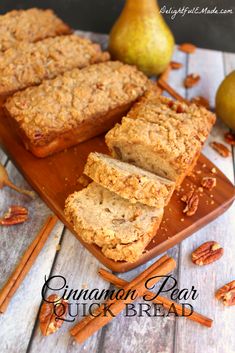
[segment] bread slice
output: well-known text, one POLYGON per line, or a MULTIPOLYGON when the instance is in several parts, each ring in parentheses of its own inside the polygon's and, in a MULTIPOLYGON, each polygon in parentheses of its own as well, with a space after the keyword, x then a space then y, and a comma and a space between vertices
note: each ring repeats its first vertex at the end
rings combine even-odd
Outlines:
POLYGON ((85 166, 84 173, 97 183, 133 203, 139 202, 149 206, 160 208, 164 207, 169 201, 174 189, 175 183, 144 170, 128 163, 123 162, 108 156, 101 153, 92 152, 89 155, 85 166))
POLYGON ((129 162, 149 171, 176 182, 177 186, 181 183, 186 175, 191 172, 201 151, 203 145, 215 121, 215 115, 204 108, 196 106, 195 104, 187 105, 170 99, 165 97, 158 97, 148 92, 139 102, 135 104, 126 117, 122 118, 122 123, 117 125, 106 134, 106 142, 113 156, 127 162, 129 162))
POLYGON ((65 206, 65 215, 68 221, 73 225, 74 229, 85 242, 90 243, 94 243, 101 247, 103 253, 108 257, 118 261, 124 261, 134 262, 140 257, 146 246, 155 234, 160 224, 163 214, 163 208, 158 209, 138 203, 134 204, 94 182, 92 182, 88 187, 78 192, 74 193, 67 198, 65 206))

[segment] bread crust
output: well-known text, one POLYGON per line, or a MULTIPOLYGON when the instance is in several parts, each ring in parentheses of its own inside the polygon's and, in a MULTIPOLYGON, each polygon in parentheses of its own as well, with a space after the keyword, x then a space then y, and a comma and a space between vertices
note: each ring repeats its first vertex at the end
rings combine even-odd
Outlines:
POLYGON ((65 73, 52 80, 45 81, 40 85, 36 87, 31 87, 8 98, 5 104, 5 108, 12 119, 16 121, 26 146, 37 156, 43 157, 71 146, 103 132, 110 128, 126 111, 144 92, 147 88, 148 80, 146 76, 140 72, 135 67, 116 62, 106 62, 92 65, 81 70, 74 69, 65 73))
POLYGON ((9 114, 6 110, 5 110, 9 120, 16 130, 21 138, 26 149, 32 152, 36 157, 40 158, 44 158, 55 153, 57 153, 78 144, 102 133, 107 131, 113 127, 116 123, 120 121, 130 108, 132 104, 127 104, 113 109, 106 114, 93 116, 89 119, 82 121, 77 128, 59 135, 52 140, 52 141, 41 146, 36 146, 30 142, 22 129, 20 129, 16 122, 9 114))
POLYGON ((73 226, 75 230, 82 238, 85 242, 97 244, 105 255, 117 261, 135 261, 142 253, 145 247, 155 234, 160 224, 163 214, 163 209, 158 209, 139 204, 133 204, 92 181, 87 188, 73 194, 67 198, 65 206, 65 214, 66 218, 73 226))
POLYGON ((130 201, 131 203, 135 203, 139 202, 149 206, 160 208, 166 206, 168 203, 174 190, 175 184, 170 181, 156 176, 132 165, 118 161, 108 156, 103 155, 99 153, 90 153, 85 166, 84 173, 97 183, 105 187, 111 191, 130 201))
POLYGON ((113 157, 129 162, 164 177, 174 181, 179 185, 183 180, 186 175, 190 173, 196 161, 199 156, 204 143, 215 121, 215 115, 204 108, 192 104, 188 106, 176 101, 175 102, 165 97, 157 97, 152 95, 148 92, 139 102, 135 104, 126 117, 122 118, 122 123, 117 125, 106 134, 106 142, 111 152, 113 157))
POLYGON ((53 37, 72 33, 72 29, 59 18, 55 14, 53 11, 48 9, 46 10, 34 8, 26 10, 14 10, 0 16, 0 51, 4 51, 20 43, 25 42, 35 42, 49 37, 53 37))
POLYGON ((48 38, 36 43, 21 43, 14 47, 4 52, 0 57, 0 95, 10 95, 17 91, 31 86, 38 85, 45 79, 52 79, 61 74, 74 68, 83 68, 91 64, 107 61, 110 57, 108 52, 102 52, 100 46, 87 39, 74 35, 67 35, 53 38, 48 38))

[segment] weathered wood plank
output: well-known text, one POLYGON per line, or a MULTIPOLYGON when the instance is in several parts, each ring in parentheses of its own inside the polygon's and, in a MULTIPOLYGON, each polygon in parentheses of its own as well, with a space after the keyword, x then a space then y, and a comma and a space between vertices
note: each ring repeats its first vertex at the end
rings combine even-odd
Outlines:
MULTIPOLYGON (((162 318, 163 317, 147 317, 145 314, 144 317, 125 317, 125 313, 121 313, 119 317, 111 322, 107 327, 103 329, 102 340, 100 343, 100 351, 104 353, 110 352, 110 346, 113 353, 139 352, 140 353, 144 352, 155 353, 159 352, 172 353, 173 351, 175 326, 175 318, 171 316, 162 318)), ((183 67, 179 70, 171 71, 169 78, 169 81, 174 88, 185 97, 185 90, 182 83, 187 71, 187 58, 185 54, 175 49, 173 60, 183 63, 183 67)), ((130 280, 141 272, 154 261, 157 261, 155 259, 142 266, 123 275, 120 277, 130 280)), ((179 246, 176 246, 167 253, 174 257, 177 262, 178 256, 179 246)), ((174 272, 174 275, 177 279, 178 270, 177 268, 174 272)))
MULTIPOLYGON (((175 318, 171 316, 167 317, 149 317, 145 314, 140 318, 139 304, 145 302, 142 300, 135 301, 135 308, 137 311, 137 315, 133 317, 127 317, 124 312, 122 313, 103 329, 102 341, 100 343, 100 352, 105 353, 110 351, 110 347, 112 347, 112 353, 120 353, 135 352, 142 353, 146 352, 151 353, 158 353, 162 352, 169 353, 173 353, 175 324, 175 318)), ((125 279, 130 280, 142 272, 145 268, 150 266, 157 259, 155 259, 138 268, 127 273, 119 275, 125 279)), ((178 257, 178 246, 176 246, 167 252, 167 253, 177 261, 178 257)), ((177 278, 178 268, 173 272, 173 276, 177 278)), ((153 315, 153 310, 150 311, 153 315)), ((161 315, 163 311, 161 310, 161 315)))
MULTIPOLYGON (((9 352, 20 353, 25 352, 31 335, 40 302, 40 292, 44 279, 44 275, 49 275, 56 251, 56 246, 60 238, 63 226, 60 222, 58 222, 36 262, 24 281, 13 298, 6 312, 0 316, 0 323, 1 327, 0 336, 0 352, 9 352)), ((9 275, 15 267, 18 261, 39 230, 50 211, 38 197, 33 201, 5 187, 0 193, 0 205, 1 213, 12 204, 18 204, 26 206, 29 209, 30 217, 29 221, 21 225, 9 227, 1 227, 0 232, 1 236, 0 241, 1 254, 0 261, 0 287, 5 282, 9 275)), ((30 188, 10 161, 7 165, 8 172, 12 180, 23 187, 30 188)))
MULTIPOLYGON (((213 328, 209 330, 193 323, 188 321, 187 323, 180 319, 177 321, 175 343, 175 352, 183 353, 188 351, 189 346, 194 353, 205 352, 209 353, 216 352, 230 353, 235 351, 235 342, 233 337, 234 319, 234 314, 231 308, 224 308, 214 297, 215 291, 223 284, 233 279, 235 275, 233 265, 234 261, 235 241, 233 235, 235 230, 234 215, 234 205, 231 209, 214 222, 184 241, 181 245, 180 267, 179 282, 180 287, 185 287, 189 288, 193 285, 199 290, 199 297, 193 304, 196 310, 214 319, 214 324, 213 328), (225 253, 223 257, 220 261, 206 267, 199 268, 192 264, 190 257, 191 252, 202 243, 208 240, 214 240, 219 242, 225 249, 225 253)), ((200 74, 202 79, 199 85, 189 91, 189 97, 196 95, 202 95, 210 99, 211 106, 214 107, 214 98, 216 90, 224 75, 224 71, 222 53, 198 49, 194 55, 190 56, 189 63, 189 73, 195 72, 200 74)), ((208 145, 203 151, 232 181, 233 177, 233 171, 232 158, 224 159, 215 153, 208 145)), ((211 139, 221 141, 223 138, 223 133, 227 128, 218 122, 212 133, 211 139)))
POLYGON ((189 99, 195 96, 201 95, 208 99, 210 103, 210 107, 214 109, 215 103, 215 94, 218 87, 220 83, 224 76, 223 66, 223 57, 221 52, 203 49, 198 48, 194 54, 189 56, 188 74, 196 73, 200 75, 201 79, 197 85, 190 89, 189 89, 187 94, 189 99))
POLYGON ((224 65, 225 71, 225 75, 228 75, 231 71, 235 70, 235 54, 233 53, 229 53, 225 52, 223 55, 224 59, 224 65))
POLYGON ((5 164, 7 160, 7 156, 6 155, 1 149, 0 147, 0 163, 2 163, 4 165, 5 164))
MULTIPOLYGON (((86 250, 68 230, 66 230, 63 239, 59 253, 51 275, 61 275, 65 277, 70 289, 78 289, 87 288, 92 289, 97 288, 102 289, 106 289, 110 286, 106 282, 97 275, 98 270, 101 266, 97 259, 86 250)), ((76 352, 98 352, 99 342, 101 331, 94 335, 82 345, 77 344, 70 335, 68 331, 78 320, 76 317, 76 321, 72 323, 65 322, 59 332, 49 337, 42 337, 38 323, 29 348, 29 352, 35 352, 39 353, 56 351, 58 353, 63 353, 66 351, 70 353, 76 352)), ((82 303, 92 303, 92 301, 88 301, 82 300, 82 303)), ((57 283, 61 285, 60 281, 53 281, 53 285, 57 283)), ((76 303, 76 301, 71 300, 70 303, 76 303)), ((73 307, 73 313, 76 312, 75 307, 73 307)))

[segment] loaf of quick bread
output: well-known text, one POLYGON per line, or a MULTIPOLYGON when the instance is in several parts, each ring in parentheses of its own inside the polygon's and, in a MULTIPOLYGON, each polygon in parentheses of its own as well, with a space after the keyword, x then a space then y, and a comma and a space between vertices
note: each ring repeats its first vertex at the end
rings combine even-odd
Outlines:
POLYGON ((30 87, 9 97, 6 102, 4 107, 8 115, 22 136, 25 146, 38 157, 44 157, 79 143, 110 129, 129 109, 134 102, 145 92, 149 84, 147 77, 133 66, 127 65, 120 62, 106 62, 89 66, 80 70, 76 69, 68 71, 52 80, 46 80, 41 85, 34 87, 30 87))
POLYGON ((100 153, 93 152, 89 154, 84 170, 85 174, 97 183, 133 203, 137 203, 138 202, 152 207, 161 208, 165 207, 168 203, 174 190, 175 183, 171 181, 144 170, 128 163, 123 162, 100 153))
POLYGON ((90 40, 82 38, 76 35, 68 35, 45 39, 36 43, 23 43, 19 44, 14 47, 7 50, 0 56, 0 96, 6 97, 15 92, 23 89, 27 87, 40 84, 45 79, 51 79, 65 72, 74 68, 82 68, 95 63, 106 61, 109 59, 109 53, 101 51, 100 46, 91 42, 90 40))
POLYGON ((67 198, 65 206, 65 215, 67 219, 72 225, 77 234, 86 242, 98 245, 101 249, 105 256, 116 261, 122 261, 135 262, 142 254, 147 245, 156 233, 162 219, 163 213, 163 208, 157 208, 151 207, 138 203, 134 204, 96 183, 92 182, 88 187, 80 191, 74 193, 67 198))
POLYGON ((148 91, 132 108, 125 118, 123 118, 121 124, 118 124, 106 134, 106 142, 112 154, 112 156, 126 162, 129 162, 146 170, 173 181, 178 185, 182 182, 184 178, 193 168, 199 156, 204 143, 209 134, 212 127, 215 122, 215 115, 203 107, 199 107, 193 103, 189 105, 161 96, 157 96, 154 91, 148 91))
POLYGON ((0 16, 0 51, 4 51, 12 47, 21 42, 34 42, 50 37, 54 37, 60 35, 68 34, 72 32, 70 27, 66 24, 54 14, 52 10, 46 10, 34 8, 26 10, 14 10, 0 16))

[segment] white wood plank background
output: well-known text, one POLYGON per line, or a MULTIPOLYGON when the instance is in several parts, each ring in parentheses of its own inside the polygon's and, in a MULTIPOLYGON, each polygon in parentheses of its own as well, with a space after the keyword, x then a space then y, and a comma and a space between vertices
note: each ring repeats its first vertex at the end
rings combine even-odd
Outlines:
MULTIPOLYGON (((0 353, 23 353, 28 352, 37 353, 46 352, 71 353, 75 352, 120 353, 134 352, 139 353, 200 353, 235 353, 235 337, 234 333, 235 317, 235 307, 225 308, 214 299, 214 293, 218 287, 231 280, 235 279, 235 262, 234 258, 235 248, 235 226, 234 215, 235 207, 233 206, 223 215, 212 223, 169 251, 167 252, 177 260, 178 265, 174 274, 178 281, 180 287, 189 287, 193 285, 199 290, 200 296, 194 304, 196 310, 214 319, 214 325, 212 329, 207 329, 185 319, 172 317, 164 318, 126 318, 121 314, 102 330, 82 345, 75 344, 69 335, 68 330, 71 324, 65 323, 59 332, 46 338, 41 336, 37 320, 39 308, 41 303, 41 289, 45 275, 58 274, 65 276, 71 288, 79 288, 85 285, 91 288, 108 288, 109 285, 97 276, 97 271, 101 264, 90 254, 59 221, 35 264, 13 299, 6 313, 0 316, 0 353), (206 240, 216 240, 222 244, 225 250, 223 258, 218 262, 204 268, 199 268, 192 265, 189 256, 193 249, 206 240), (57 243, 61 243, 61 251, 56 251, 57 243)), ((171 72, 169 80, 173 87, 184 96, 190 98, 197 95, 202 95, 209 99, 211 107, 214 108, 214 97, 219 84, 226 74, 235 69, 235 54, 201 49, 197 49, 196 53, 189 56, 176 50, 173 60, 183 62, 183 69, 171 72), (199 73, 202 78, 199 85, 187 91, 183 87, 182 82, 187 73, 199 73)), ((13 203, 23 204, 29 207, 31 216, 30 221, 23 225, 0 230, 0 269, 1 273, 0 284, 4 282, 8 272, 12 269, 25 248, 34 236, 50 211, 39 198, 31 201, 6 188, 0 191, 0 211, 4 210, 9 205, 13 203)), ((204 153, 234 182, 234 166, 232 156, 226 159, 222 158, 206 144, 204 153)), ((6 155, 0 150, 0 161, 5 165, 11 177, 16 183, 25 187, 29 187, 23 178, 8 159, 6 155)), ((219 120, 212 132, 210 139, 224 142, 223 137, 224 132, 228 130, 219 120)), ((105 49, 107 45, 107 36, 81 32, 77 32, 101 43, 105 49)), ((130 279, 135 276, 153 261, 121 276, 126 279, 130 279)))

